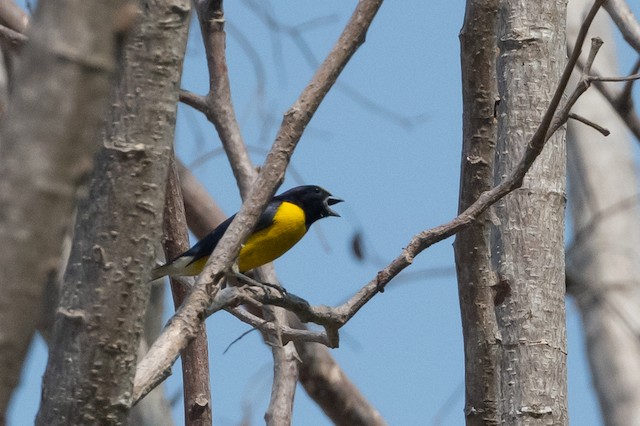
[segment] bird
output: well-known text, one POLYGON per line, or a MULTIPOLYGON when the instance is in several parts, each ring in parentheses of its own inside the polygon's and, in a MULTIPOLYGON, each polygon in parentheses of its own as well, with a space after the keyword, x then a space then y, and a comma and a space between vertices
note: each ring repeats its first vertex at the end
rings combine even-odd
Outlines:
MULTIPOLYGON (((330 206, 344 201, 331 195, 327 190, 315 185, 304 185, 293 188, 273 197, 260 217, 253 230, 241 248, 237 260, 237 268, 240 274, 273 261, 281 256, 294 246, 307 232, 312 224, 320 219, 331 216, 340 217, 330 206)), ((166 276, 193 276, 199 274, 235 216, 235 213, 188 250, 167 263, 152 270, 152 281, 166 276)))

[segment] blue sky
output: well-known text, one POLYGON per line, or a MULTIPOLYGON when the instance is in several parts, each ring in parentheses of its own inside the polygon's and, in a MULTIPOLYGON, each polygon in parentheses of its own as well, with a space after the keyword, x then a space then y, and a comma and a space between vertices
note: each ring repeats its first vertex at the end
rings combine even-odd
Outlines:
MULTIPOLYGON (((289 253, 275 263, 278 276, 288 290, 316 304, 339 305, 372 278, 384 264, 375 261, 357 262, 350 253, 350 240, 355 232, 363 232, 367 252, 387 263, 394 258, 415 233, 448 221, 456 215, 461 137, 461 97, 458 35, 464 15, 464 1, 430 1, 385 2, 374 22, 366 40, 312 120, 293 157, 292 165, 302 182, 289 173, 282 190, 302 183, 321 185, 346 202, 335 207, 343 217, 323 220, 289 253), (377 107, 366 107, 352 95, 353 90, 377 107)), ((456 279, 453 270, 452 238, 423 251, 409 270, 373 300, 341 331, 341 347, 331 352, 349 376, 391 425, 424 424, 463 425, 463 351, 456 279), (442 272, 427 272, 435 267, 442 272)), ((235 107, 254 161, 260 164, 273 139, 282 116, 314 74, 314 66, 290 34, 296 29, 317 61, 323 59, 347 21, 356 2, 320 1, 225 2, 229 35, 227 50, 235 107), (263 6, 269 8, 282 27, 274 32, 260 17, 263 6)), ((222 426, 239 424, 247 412, 253 424, 260 424, 269 399, 271 379, 271 355, 256 332, 246 336, 223 355, 224 348, 249 327, 223 312, 207 320, 210 343, 214 422, 222 426)), ((569 406, 571 422, 582 425, 601 425, 586 361, 578 311, 568 300, 569 376, 569 406)), ((181 105, 177 130, 177 153, 187 165, 220 148, 216 133, 200 114, 181 105)), ((47 352, 38 340, 27 365, 24 382, 13 404, 9 425, 33 424, 47 352)), ((195 172, 228 215, 239 209, 239 196, 227 160, 219 154, 195 167, 195 172)), ((194 25, 183 80, 183 88, 205 94, 208 80, 201 41, 194 25)), ((331 423, 300 388, 293 417, 295 425, 322 425, 331 423)), ((177 364, 167 386, 168 396, 178 395, 180 370, 177 364)), ((625 71, 634 59, 627 49, 620 49, 625 71)), ((176 425, 182 424, 182 408, 175 408, 176 425)))

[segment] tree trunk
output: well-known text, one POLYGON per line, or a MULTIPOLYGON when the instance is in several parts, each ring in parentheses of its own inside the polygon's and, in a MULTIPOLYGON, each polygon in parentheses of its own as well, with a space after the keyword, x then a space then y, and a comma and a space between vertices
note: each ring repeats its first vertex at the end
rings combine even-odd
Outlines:
POLYGON ((0 424, 3 423, 9 398, 19 379, 22 365, 40 314, 41 300, 48 277, 56 274, 60 265, 63 239, 71 224, 78 188, 85 184, 93 166, 92 160, 113 80, 116 59, 114 41, 117 30, 115 26, 124 1, 62 1, 39 3, 29 41, 25 46, 15 77, 7 111, 2 122, 0 152, 0 314, 0 424))
MULTIPOLYGON (((502 423, 511 425, 526 424, 568 424, 567 395, 564 250, 565 165, 564 132, 562 128, 551 138, 525 178, 522 187, 507 196, 495 206, 496 221, 492 234, 492 260, 496 273, 495 306, 499 332, 498 336, 501 397, 497 405, 502 423)), ((497 107, 498 132, 495 179, 498 183, 519 161, 529 139, 534 133, 551 99, 566 61, 565 26, 565 2, 561 0, 534 2, 502 0, 498 20, 498 53, 497 70, 500 101, 497 107)))
MULTIPOLYGON (((574 108, 574 112, 590 119, 611 131, 611 135, 606 138, 595 130, 575 121, 569 121, 568 132, 570 199, 571 212, 574 219, 574 238, 567 255, 568 291, 575 297, 584 322, 588 355, 605 425, 640 425, 640 345, 638 341, 640 329, 640 236, 638 202, 638 185, 632 148, 625 125, 597 90, 593 88, 584 94, 574 108)), ((593 68, 601 75, 617 75, 615 40, 608 17, 601 13, 592 25, 591 33, 605 40, 593 68)), ((570 3, 568 18, 568 38, 573 41, 580 25, 579 19, 591 2, 576 1, 570 3)), ((613 93, 619 93, 623 85, 615 83, 607 86, 613 93)))
POLYGON ((149 290, 149 273, 156 256, 155 252, 162 235, 162 216, 169 159, 172 144, 179 85, 188 27, 189 5, 186 0, 159 1, 147 0, 140 5, 144 11, 126 45, 123 72, 107 124, 104 146, 98 157, 88 197, 79 207, 73 247, 62 290, 60 306, 54 326, 54 338, 43 386, 42 403, 36 422, 41 425, 93 424, 110 425, 127 424, 132 400, 132 383, 149 290))
MULTIPOLYGON (((522 187, 499 202, 469 229, 456 236, 455 248, 465 347, 466 397, 465 416, 468 425, 503 424, 567 424, 566 350, 564 292, 564 231, 565 178, 563 134, 562 130, 551 139, 525 178, 522 187)), ((492 186, 502 181, 520 160, 528 141, 535 132, 554 92, 565 62, 566 53, 564 27, 565 5, 564 1, 524 2, 500 0, 480 2, 469 1, 461 34, 463 75, 464 123, 460 204, 461 211, 492 186)))

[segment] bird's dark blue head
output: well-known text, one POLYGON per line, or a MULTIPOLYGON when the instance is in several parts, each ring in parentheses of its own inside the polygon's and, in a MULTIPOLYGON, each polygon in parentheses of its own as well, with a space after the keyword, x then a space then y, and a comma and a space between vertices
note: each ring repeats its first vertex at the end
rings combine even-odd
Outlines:
POLYGON ((275 197, 276 199, 290 202, 299 206, 305 211, 307 229, 316 221, 325 217, 334 216, 341 216, 329 207, 333 205, 343 201, 343 200, 333 197, 331 193, 318 186, 312 185, 305 185, 293 188, 275 197))

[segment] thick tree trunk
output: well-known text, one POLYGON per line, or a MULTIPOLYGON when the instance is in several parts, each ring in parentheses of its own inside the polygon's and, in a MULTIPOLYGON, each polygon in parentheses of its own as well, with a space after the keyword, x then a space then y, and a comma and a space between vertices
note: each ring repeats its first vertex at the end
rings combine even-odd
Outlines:
MULTIPOLYGON (((466 397, 465 416, 468 425, 503 424, 567 424, 566 351, 564 292, 564 247, 563 242, 565 193, 563 132, 559 132, 550 141, 524 180, 522 187, 498 203, 470 228, 456 236, 455 249, 465 346, 466 397)), ((464 108, 464 136, 460 200, 459 209, 463 210, 483 192, 503 180, 521 158, 528 141, 538 126, 556 87, 566 59, 564 27, 565 5, 564 1, 522 2, 498 0, 481 2, 469 1, 461 34, 464 108)))
MULTIPOLYGON (((625 126, 597 89, 593 88, 584 94, 574 108, 574 112, 590 119, 611 131, 610 136, 606 138, 595 130, 575 121, 569 122, 568 131, 570 198, 571 213, 574 219, 574 238, 567 254, 568 291, 575 297, 583 318, 589 359, 605 425, 640 425, 640 346, 638 339, 640 332, 640 230, 640 213, 638 209, 638 183, 632 145, 625 126)), ((618 74, 614 37, 608 17, 601 13, 595 20, 590 33, 602 38, 605 42, 592 68, 601 75, 611 76, 618 74)), ((570 3, 568 18, 568 35, 570 47, 580 25, 579 19, 591 3, 577 0, 570 3)), ((616 94, 622 89, 622 84, 612 84, 607 87, 616 94)))
POLYGON ((41 299, 48 276, 55 275, 60 265, 63 238, 71 224, 78 188, 85 184, 92 167, 92 160, 113 80, 116 59, 114 42, 123 1, 86 1, 39 2, 32 31, 13 81, 8 111, 2 119, 0 150, 0 318, 0 425, 3 421, 11 393, 18 382, 23 361, 40 315, 41 299))
POLYGON ((125 47, 124 69, 107 124, 104 146, 99 155, 88 198, 80 204, 74 242, 54 329, 54 338, 43 386, 42 403, 36 422, 41 425, 94 424, 107 425, 127 424, 132 398, 132 382, 149 290, 149 274, 162 233, 162 217, 169 159, 172 144, 179 85, 188 27, 189 3, 185 0, 160 1, 148 0, 140 4, 144 11, 125 47))
MULTIPOLYGON (((564 132, 562 128, 551 138, 525 178, 522 187, 495 205, 496 220, 492 235, 492 260, 497 277, 495 305, 498 328, 501 397, 498 406, 502 423, 511 425, 526 424, 568 424, 567 395, 564 250, 565 168, 564 132)), ((497 68, 500 101, 497 107, 498 130, 495 182, 501 181, 520 159, 528 140, 534 133, 551 99, 566 61, 565 26, 565 0, 548 0, 537 2, 502 0, 498 20, 498 40, 499 53, 497 68)))

